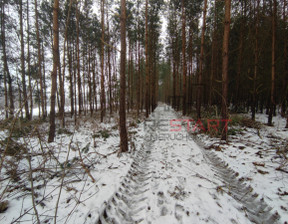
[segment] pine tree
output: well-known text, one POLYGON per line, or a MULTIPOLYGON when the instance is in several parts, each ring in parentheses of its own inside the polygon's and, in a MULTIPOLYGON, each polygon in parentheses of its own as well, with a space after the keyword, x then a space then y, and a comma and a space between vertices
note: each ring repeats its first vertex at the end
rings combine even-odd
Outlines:
POLYGON ((57 74, 59 63, 58 65, 59 59, 59 25, 58 21, 59 5, 59 0, 54 0, 53 13, 53 70, 51 74, 51 79, 52 83, 51 88, 51 98, 50 119, 50 126, 49 133, 48 142, 53 142, 55 137, 55 131, 56 127, 55 122, 55 109, 56 99, 57 79, 57 74))
POLYGON ((126 119, 125 101, 126 79, 125 80, 126 73, 126 0, 121 0, 121 8, 120 29, 121 42, 120 69, 120 106, 119 113, 120 121, 119 119, 120 140, 120 152, 127 152, 128 150, 128 140, 127 136, 126 119))
POLYGON ((230 18, 231 4, 231 0, 225 0, 225 19, 224 23, 225 23, 223 39, 223 53, 222 78, 222 106, 221 110, 222 116, 222 135, 221 139, 223 140, 227 140, 227 123, 226 123, 228 119, 228 67, 229 63, 228 59, 229 49, 229 41, 230 27, 230 23, 231 19, 230 18))
POLYGON ((26 84, 26 80, 25 75, 26 77, 25 70, 25 53, 24 49, 25 45, 24 41, 23 22, 23 4, 22 0, 20 0, 19 3, 19 7, 18 14, 19 12, 20 30, 20 36, 21 54, 21 73, 23 97, 24 104, 25 114, 26 119, 30 120, 30 116, 29 109, 27 91, 26 84))

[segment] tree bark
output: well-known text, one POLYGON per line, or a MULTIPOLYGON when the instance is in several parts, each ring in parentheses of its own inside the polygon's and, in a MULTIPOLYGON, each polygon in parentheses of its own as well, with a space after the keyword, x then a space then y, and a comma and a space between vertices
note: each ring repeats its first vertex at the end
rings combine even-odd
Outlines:
POLYGON ((201 37, 201 45, 200 54, 199 73, 198 78, 197 97, 196 103, 197 115, 197 119, 200 119, 201 117, 201 112, 202 94, 203 90, 202 79, 203 73, 204 55, 204 43, 205 39, 206 21, 207 4, 207 0, 204 1, 203 16, 203 21, 201 37))
MULTIPOLYGON (((284 89, 285 97, 283 101, 285 102, 285 109, 284 109, 286 113, 286 124, 285 128, 288 128, 288 114, 286 110, 287 106, 288 95, 288 89, 287 85, 288 79, 288 46, 288 42, 287 37, 285 41, 284 52, 284 56, 285 76, 284 89)), ((284 0, 283 18, 284 21, 287 25, 287 17, 286 13, 287 13, 286 9, 287 5, 287 0, 284 0)), ((287 30, 286 31, 287 33, 287 30)))
POLYGON ((88 48, 88 86, 89 90, 88 95, 89 107, 91 116, 92 118, 93 112, 93 103, 92 92, 93 94, 92 87, 92 79, 91 75, 92 71, 91 60, 92 54, 91 45, 89 45, 88 48))
POLYGON ((189 30, 189 34, 188 51, 188 55, 189 73, 189 86, 188 91, 189 95, 188 100, 188 109, 190 113, 192 111, 193 97, 193 76, 192 78, 193 70, 193 37, 192 28, 190 25, 189 30))
POLYGON ((93 61, 93 70, 92 68, 93 74, 93 101, 95 104, 94 109, 95 107, 96 112, 97 110, 97 95, 96 84, 97 86, 96 81, 96 70, 97 56, 95 53, 95 59, 93 61))
POLYGON ((68 61, 69 78, 69 87, 70 97, 71 113, 71 117, 73 117, 74 113, 74 94, 73 77, 72 61, 72 57, 71 53, 72 54, 70 49, 70 45, 67 40, 67 45, 68 61))
POLYGON ((146 0, 145 5, 145 59, 146 57, 145 66, 145 107, 146 111, 145 115, 147 119, 148 118, 150 111, 150 74, 149 61, 149 57, 148 48, 149 42, 148 37, 149 39, 148 32, 148 0, 146 0))
POLYGON ((52 81, 51 90, 51 98, 50 119, 50 128, 49 133, 48 142, 53 142, 55 137, 55 128, 56 130, 55 121, 55 110, 57 83, 57 76, 59 57, 59 27, 58 20, 59 4, 59 0, 54 0, 53 11, 53 70, 51 74, 51 83, 52 81))
POLYGON ((108 60, 108 71, 109 87, 109 106, 110 114, 111 116, 113 111, 112 92, 112 83, 111 66, 111 57, 110 40, 110 33, 109 29, 110 29, 109 25, 108 12, 107 15, 107 31, 108 31, 107 35, 108 41, 107 39, 108 47, 107 52, 108 56, 107 54, 108 60))
POLYGON ((273 113, 273 109, 275 105, 275 95, 274 97, 275 91, 275 51, 276 33, 276 24, 277 8, 277 4, 276 0, 273 0, 273 7, 272 12, 273 10, 272 17, 272 48, 271 50, 272 54, 271 59, 272 57, 271 66, 271 84, 270 101, 270 105, 268 119, 268 125, 271 126, 272 126, 273 113))
POLYGON ((242 71, 243 58, 244 32, 246 16, 246 2, 241 1, 241 21, 240 34, 239 47, 238 45, 239 51, 237 61, 237 66, 236 83, 236 87, 234 97, 234 103, 235 109, 237 112, 239 107, 240 101, 240 96, 239 98, 240 88, 240 78, 242 71), (244 10, 244 14, 242 9, 245 8, 244 10), (245 4, 245 5, 243 8, 243 4, 245 4))
POLYGON ((176 83, 177 85, 176 80, 176 64, 173 58, 172 67, 173 67, 172 69, 173 85, 173 92, 172 90, 173 94, 172 106, 175 110, 176 108, 176 83))
POLYGON ((38 73, 40 85, 40 98, 41 102, 42 116, 45 117, 45 109, 43 87, 42 70, 42 61, 41 48, 41 44, 39 30, 38 12, 38 9, 37 0, 34 0, 35 19, 36 34, 37 44, 38 62, 38 73))
POLYGON ((58 78, 59 76, 60 94, 60 100, 59 117, 61 122, 61 126, 64 127, 65 127, 65 88, 64 90, 65 80, 66 56, 66 46, 68 31, 68 25, 70 18, 70 14, 73 0, 70 0, 68 12, 67 20, 66 20, 64 37, 63 50, 63 69, 61 73, 60 58, 60 52, 59 55, 59 73, 58 78))
POLYGON ((252 114, 251 116, 252 120, 255 120, 256 106, 256 81, 258 73, 258 69, 259 53, 259 48, 258 44, 259 40, 259 34, 258 30, 259 24, 259 14, 260 0, 257 0, 256 10, 256 15, 255 32, 255 39, 254 62, 254 71, 253 84, 253 88, 252 105, 252 109, 251 107, 252 114))
MULTIPOLYGON (((5 1, 2 1, 1 10, 1 32, 2 50, 2 57, 4 68, 4 75, 5 79, 7 76, 8 87, 9 105, 9 113, 12 118, 14 115, 14 102, 12 84, 12 80, 7 60, 6 45, 6 39, 5 14, 5 1)), ((6 96, 6 98, 8 104, 8 100, 6 96)), ((7 91, 6 92, 7 94, 7 91)))
POLYGON ((211 58, 211 69, 209 83, 209 92, 208 105, 211 106, 212 106, 213 101, 212 97, 213 97, 214 88, 213 85, 215 74, 215 60, 217 56, 216 49, 217 51, 216 45, 216 41, 217 41, 216 37, 217 27, 217 23, 216 21, 218 16, 217 12, 216 1, 214 3, 214 17, 213 26, 212 41, 211 58))
POLYGON ((7 86, 7 82, 6 73, 4 73, 4 92, 5 104, 4 102, 5 108, 4 107, 5 114, 5 118, 7 119, 9 118, 8 105, 8 95, 7 86))
POLYGON ((185 9, 184 0, 181 1, 182 9, 182 62, 183 80, 183 99, 182 97, 183 103, 183 115, 186 115, 187 111, 186 104, 186 97, 187 93, 186 86, 186 76, 187 72, 186 55, 186 18, 185 9))
POLYGON ((79 22, 80 24, 79 17, 79 8, 78 4, 80 3, 77 3, 76 14, 76 24, 77 22, 76 28, 77 36, 76 41, 76 45, 77 69, 77 79, 78 97, 78 112, 80 116, 81 114, 83 109, 83 105, 82 88, 81 80, 80 59, 80 36, 80 27, 79 22))
POLYGON ((42 76, 43 80, 43 85, 44 91, 43 89, 44 99, 44 105, 45 109, 43 113, 44 113, 44 118, 47 117, 47 95, 46 80, 45 64, 44 51, 44 46, 43 46, 44 44, 42 43, 42 56, 43 64, 42 62, 43 68, 43 78, 42 76))
POLYGON ((101 30, 102 28, 101 37, 101 74, 101 97, 100 101, 101 107, 101 121, 102 123, 105 116, 106 110, 105 93, 105 85, 104 66, 104 44, 105 34, 104 17, 104 12, 105 0, 101 0, 101 30))
POLYGON ((31 63, 30 46, 30 27, 29 10, 29 0, 27 0, 27 5, 26 3, 27 11, 27 16, 26 14, 27 22, 27 69, 29 85, 30 99, 30 115, 32 119, 33 117, 33 92, 32 85, 31 68, 31 63))
POLYGON ((128 77, 127 84, 127 108, 126 106, 127 113, 129 113, 129 109, 130 109, 132 105, 130 103, 130 98, 132 93, 131 92, 131 84, 132 86, 131 82, 132 64, 131 66, 132 58, 132 46, 131 41, 128 40, 128 61, 127 65, 128 69, 127 73, 128 77))
POLYGON ((119 115, 120 119, 119 123, 120 135, 120 152, 127 152, 128 150, 128 141, 127 134, 126 121, 125 98, 126 82, 125 78, 126 60, 126 2, 125 0, 121 0, 121 16, 120 20, 121 44, 121 48, 120 69, 120 106, 119 115))
POLYGON ((23 4, 22 0, 20 0, 19 3, 19 9, 20 29, 20 33, 21 51, 21 72, 23 97, 25 111, 25 115, 26 119, 30 120, 29 106, 28 103, 27 92, 26 88, 25 69, 25 57, 24 46, 24 42, 23 23, 23 4))
MULTIPOLYGON (((136 80, 137 85, 139 85, 137 89, 137 93, 135 94, 137 94, 136 98, 137 96, 136 104, 137 116, 137 120, 139 116, 140 104, 140 95, 142 83, 141 82, 141 60, 140 45, 140 41, 138 41, 137 46, 137 51, 136 55, 138 58, 136 60, 138 59, 138 63, 137 78, 137 82, 136 80)), ((139 30, 139 26, 138 24, 138 28, 139 30)))
POLYGON ((225 0, 225 22, 224 26, 223 45, 223 53, 222 58, 223 62, 222 69, 222 105, 221 109, 222 119, 222 135, 221 139, 227 141, 227 132, 228 112, 228 67, 229 63, 228 59, 229 49, 229 44, 230 26, 231 0, 225 0))

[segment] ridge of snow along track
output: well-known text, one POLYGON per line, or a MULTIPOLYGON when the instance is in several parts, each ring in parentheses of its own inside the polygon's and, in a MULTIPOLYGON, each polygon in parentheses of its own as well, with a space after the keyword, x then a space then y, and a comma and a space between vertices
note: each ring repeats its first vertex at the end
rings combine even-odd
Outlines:
POLYGON ((277 223, 278 218, 278 214, 271 214, 271 209, 265 202, 258 198, 256 193, 249 187, 237 179, 237 174, 232 170, 221 160, 213 154, 205 152, 189 135, 185 128, 176 133, 170 130, 170 120, 177 119, 177 115, 171 107, 162 104, 158 106, 146 121, 151 123, 147 124, 144 142, 141 148, 136 151, 133 162, 127 174, 121 183, 119 188, 116 192, 102 207, 97 218, 93 223, 117 223, 121 224, 136 223, 151 223, 155 224, 184 223, 194 224, 209 223, 248 223, 252 222, 257 223, 277 223), (153 125, 161 120, 161 125, 153 125))
MULTIPOLYGON (((242 209, 244 210, 248 217, 251 222, 256 223, 266 224, 277 223, 280 217, 277 211, 273 214, 271 212, 273 207, 268 206, 264 199, 260 199, 258 194, 254 190, 252 187, 244 183, 244 180, 238 179, 239 174, 229 167, 230 166, 221 159, 214 153, 210 151, 203 150, 204 155, 210 162, 214 171, 215 171, 215 176, 221 180, 226 185, 224 185, 227 189, 229 195, 238 201, 243 205, 242 209)), ((198 139, 194 137, 195 141, 199 144, 201 144, 198 139)))

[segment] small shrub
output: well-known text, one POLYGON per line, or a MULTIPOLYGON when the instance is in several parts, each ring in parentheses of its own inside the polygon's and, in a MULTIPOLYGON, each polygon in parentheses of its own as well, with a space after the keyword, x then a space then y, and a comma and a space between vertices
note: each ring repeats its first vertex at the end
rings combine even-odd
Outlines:
POLYGON ((57 134, 58 132, 58 135, 64 134, 68 135, 72 135, 73 133, 65 128, 59 128, 57 134))
POLYGON ((129 126, 132 127, 137 127, 137 126, 136 122, 132 121, 133 122, 130 122, 129 126))
POLYGON ((17 164, 16 159, 12 158, 13 159, 8 159, 6 162, 5 166, 6 170, 6 174, 10 177, 13 182, 17 182, 21 179, 18 173, 18 162, 17 164))
POLYGON ((108 130, 104 129, 105 130, 101 130, 100 133, 103 139, 105 140, 110 137, 110 134, 108 130))
POLYGON ((241 125, 246 127, 251 128, 259 129, 261 128, 261 124, 260 122, 254 121, 251 119, 247 118, 243 118, 241 121, 241 125))
POLYGON ((11 139, 10 139, 8 143, 8 138, 4 139, 5 140, 0 141, 0 149, 3 153, 6 149, 6 155, 11 156, 21 155, 23 153, 28 151, 26 147, 25 149, 25 146, 16 142, 11 139), (7 147, 7 149, 5 148, 7 147))
POLYGON ((38 119, 28 120, 24 118, 19 118, 16 123, 16 124, 13 129, 12 137, 15 138, 19 138, 27 136, 33 132, 34 128, 43 123, 43 119, 38 119))
POLYGON ((12 137, 17 138, 25 137, 26 136, 30 134, 32 130, 32 126, 22 126, 21 124, 21 127, 15 128, 13 130, 12 137))
POLYGON ((102 137, 106 142, 106 139, 110 137, 110 132, 108 130, 104 129, 105 130, 101 130, 96 133, 92 135, 92 138, 99 138, 102 137))
POLYGON ((240 115, 232 115, 230 119, 231 121, 230 120, 229 125, 233 126, 234 125, 241 125, 243 120, 243 119, 247 119, 240 115))

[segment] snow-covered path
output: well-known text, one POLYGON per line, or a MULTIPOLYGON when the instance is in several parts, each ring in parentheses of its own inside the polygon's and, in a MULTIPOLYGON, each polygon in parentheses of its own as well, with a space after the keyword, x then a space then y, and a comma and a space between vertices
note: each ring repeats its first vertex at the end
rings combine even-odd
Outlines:
POLYGON ((251 223, 251 221, 258 223, 276 223, 277 215, 273 215, 269 208, 264 201, 257 199, 258 195, 249 187, 237 180, 237 174, 231 170, 220 160, 213 155, 203 151, 193 140, 187 132, 186 128, 182 126, 181 130, 175 131, 178 127, 174 129, 170 125, 170 121, 178 118, 173 109, 165 105, 160 105, 156 109, 145 123, 145 143, 135 154, 135 158, 127 175, 123 180, 119 189, 107 203, 105 204, 100 212, 100 217, 97 223, 162 223, 196 223, 251 223))

